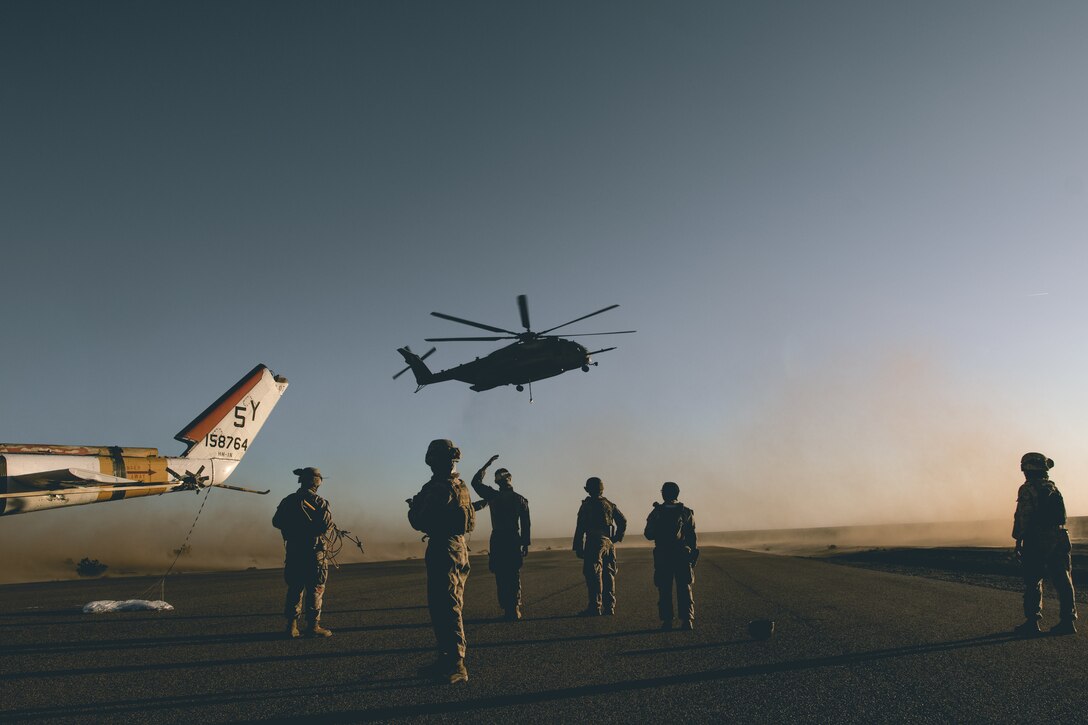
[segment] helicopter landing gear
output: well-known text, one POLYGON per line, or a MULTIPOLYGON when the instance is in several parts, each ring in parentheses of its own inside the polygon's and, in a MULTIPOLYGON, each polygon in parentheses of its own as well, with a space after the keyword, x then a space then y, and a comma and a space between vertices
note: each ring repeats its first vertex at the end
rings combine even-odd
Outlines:
POLYGON ((524 386, 519 384, 516 387, 517 392, 523 392, 524 390, 524 386))
POLYGON ((589 365, 587 364, 588 365, 583 365, 581 366, 581 370, 584 372, 589 372, 589 365))
MULTIPOLYGON (((532 387, 531 380, 528 384, 529 396, 529 402, 531 403, 533 402, 532 387)), ((516 384, 515 389, 519 392, 524 392, 525 386, 521 384, 516 384)))

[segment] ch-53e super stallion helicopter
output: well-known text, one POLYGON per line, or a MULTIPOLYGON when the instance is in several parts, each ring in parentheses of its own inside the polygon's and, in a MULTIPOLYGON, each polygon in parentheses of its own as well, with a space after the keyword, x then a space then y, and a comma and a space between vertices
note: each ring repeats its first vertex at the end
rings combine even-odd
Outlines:
MULTIPOLYGON (((551 377, 579 368, 586 372, 598 363, 591 361, 591 355, 616 349, 611 347, 590 351, 581 344, 547 333, 618 307, 614 304, 583 316, 540 332, 531 331, 526 295, 518 295, 517 300, 523 332, 516 332, 437 312, 430 315, 505 335, 473 337, 426 338, 426 341, 494 341, 512 339, 517 341, 483 357, 433 374, 423 361, 435 351, 433 347, 422 356, 415 355, 407 346, 397 349, 409 366, 394 375, 395 379, 411 368, 417 383, 416 393, 428 384, 450 380, 469 383, 472 391, 482 391, 505 385, 514 385, 520 393, 528 384, 532 402, 532 382, 551 377)), ((631 334, 635 330, 571 334, 566 337, 620 334, 631 334)))
POLYGON ((161 457, 156 448, 27 444, 0 444, 0 516, 180 491, 203 489, 210 486, 261 494, 269 493, 224 484, 247 451, 288 385, 287 379, 275 375, 265 365, 258 365, 174 437, 189 447, 178 457, 161 457))

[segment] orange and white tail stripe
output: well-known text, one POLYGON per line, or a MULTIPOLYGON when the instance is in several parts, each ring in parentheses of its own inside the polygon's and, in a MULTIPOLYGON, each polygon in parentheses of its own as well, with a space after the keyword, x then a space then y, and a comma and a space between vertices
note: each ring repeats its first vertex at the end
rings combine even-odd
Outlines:
POLYGON ((289 384, 286 379, 275 375, 265 365, 258 365, 208 408, 176 435, 175 439, 189 445, 182 457, 191 458, 240 461, 289 384))

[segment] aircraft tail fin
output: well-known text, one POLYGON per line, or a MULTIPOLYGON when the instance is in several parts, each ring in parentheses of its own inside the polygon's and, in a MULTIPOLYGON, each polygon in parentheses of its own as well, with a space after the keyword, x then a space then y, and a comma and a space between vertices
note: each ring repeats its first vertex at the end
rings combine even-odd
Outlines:
MULTIPOLYGON (((434 381, 434 376, 424 362, 424 359, 434 352, 435 348, 431 349, 421 357, 412 352, 408 346, 396 350, 401 354, 408 366, 412 371, 415 377, 417 385, 421 387, 434 381)), ((403 370, 393 377, 398 377, 405 371, 403 370)))
POLYGON ((187 458, 241 460, 288 385, 287 379, 276 375, 264 364, 258 365, 174 437, 189 446, 182 456, 187 458))

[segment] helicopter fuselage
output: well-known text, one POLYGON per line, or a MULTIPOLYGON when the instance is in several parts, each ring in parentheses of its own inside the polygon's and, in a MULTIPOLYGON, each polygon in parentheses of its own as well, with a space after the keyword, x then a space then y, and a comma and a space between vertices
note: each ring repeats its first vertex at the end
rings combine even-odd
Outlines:
POLYGON ((469 383, 472 390, 481 391, 505 385, 521 385, 556 376, 568 371, 591 365, 588 349, 578 343, 562 338, 548 337, 513 343, 475 360, 449 369, 434 373, 434 382, 453 380, 469 383))

